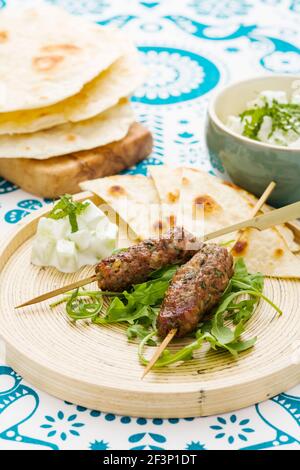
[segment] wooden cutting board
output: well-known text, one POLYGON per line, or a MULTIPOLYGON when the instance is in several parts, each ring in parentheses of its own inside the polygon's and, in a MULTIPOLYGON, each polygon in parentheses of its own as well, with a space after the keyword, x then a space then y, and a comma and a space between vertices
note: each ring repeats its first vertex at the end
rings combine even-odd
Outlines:
MULTIPOLYGON (((114 324, 103 327, 89 322, 69 322, 62 304, 52 310, 48 307, 52 300, 18 310, 14 306, 38 295, 92 274, 93 267, 87 267, 74 274, 63 274, 51 268, 39 268, 30 264, 32 241, 39 218, 50 209, 46 207, 18 224, 19 228, 0 249, 0 331, 6 345, 6 362, 34 386, 64 400, 93 409, 133 416, 142 416, 152 418, 177 418, 224 413, 257 403, 288 389, 300 382, 299 346, 300 330, 300 280, 266 279, 264 291, 284 312, 279 319, 267 302, 260 302, 247 327, 248 335, 259 337, 254 348, 241 354, 235 361, 229 353, 215 351, 204 348, 197 352, 194 359, 178 366, 151 371, 145 379, 141 380, 143 369, 138 360, 137 342, 128 342, 123 325, 114 324)), ((179 339, 168 347, 173 351, 187 343, 191 339, 179 339)), ((89 193, 82 193, 77 200, 91 199, 97 204, 99 199, 89 193)), ((153 355, 153 347, 147 352, 153 355)), ((299 238, 299 229, 295 233, 299 238)))
POLYGON ((89 150, 77 152, 63 156, 56 157, 43 160, 18 158, 14 159, 6 158, 0 159, 0 176, 12 182, 24 190, 37 196, 49 198, 56 198, 66 193, 73 194, 80 191, 79 183, 88 179, 93 179, 118 173, 123 170, 130 167, 145 158, 151 153, 153 141, 150 131, 138 123, 134 123, 131 127, 126 137, 119 141, 103 146, 89 150))

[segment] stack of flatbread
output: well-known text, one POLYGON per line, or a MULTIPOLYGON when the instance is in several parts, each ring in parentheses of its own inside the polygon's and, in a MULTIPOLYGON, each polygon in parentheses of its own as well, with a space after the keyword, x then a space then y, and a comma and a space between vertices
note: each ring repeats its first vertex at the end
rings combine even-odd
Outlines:
POLYGON ((36 7, 21 9, 7 8, 0 13, 0 159, 35 159, 42 160, 97 148, 124 138, 135 120, 128 98, 131 94, 143 81, 144 71, 139 63, 137 50, 124 34, 116 29, 97 25, 79 17, 72 16, 60 8, 44 4, 36 7))
MULTIPOLYGON (((164 165, 149 167, 150 177, 138 175, 118 175, 84 182, 80 185, 83 190, 92 191, 100 197, 101 201, 114 210, 123 222, 127 224, 136 236, 136 240, 156 236, 175 225, 183 226, 194 234, 199 236, 242 221, 252 217, 251 213, 256 202, 256 197, 232 184, 217 178, 197 169, 191 168, 174 168, 164 165)), ((287 278, 292 277, 300 277, 300 258, 295 254, 300 248, 294 239, 294 234, 287 225, 283 225, 262 231, 251 229, 245 230, 241 237, 236 232, 214 241, 227 244, 235 257, 243 257, 250 272, 261 272, 266 276, 287 278)), ((271 210, 266 205, 262 211, 271 210)), ((126 245, 123 237, 121 245, 126 245)), ((124 229, 121 234, 124 238, 124 229)))

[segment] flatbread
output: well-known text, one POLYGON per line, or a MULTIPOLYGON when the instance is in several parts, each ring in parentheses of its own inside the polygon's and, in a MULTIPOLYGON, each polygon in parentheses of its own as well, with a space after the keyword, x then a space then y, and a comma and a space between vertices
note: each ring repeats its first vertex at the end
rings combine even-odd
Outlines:
MULTIPOLYGON (((130 227, 140 239, 156 236, 164 231, 164 212, 157 209, 149 226, 150 215, 149 210, 153 203, 157 204, 168 200, 175 190, 175 197, 169 213, 178 210, 178 226, 182 223, 184 227, 196 235, 201 237, 201 232, 207 233, 251 217, 251 213, 256 200, 253 195, 249 200, 248 194, 241 189, 199 170, 190 168, 173 169, 161 166, 150 168, 151 178, 138 175, 114 176, 85 182, 80 185, 82 189, 94 192, 114 210, 130 227), (203 219, 196 220, 199 214, 195 209, 195 202, 203 205, 203 219), (182 211, 180 206, 184 206, 186 210, 182 211)), ((242 235, 233 233, 213 241, 218 242, 238 241, 228 246, 235 258, 243 257, 250 272, 262 272, 265 276, 287 278, 300 278, 300 259, 291 252, 282 233, 286 234, 286 226, 280 226, 280 232, 276 227, 261 231, 250 229, 245 230, 242 235)), ((293 239, 289 239, 291 245, 293 239)))
POLYGON ((239 241, 233 249, 232 254, 236 257, 243 257, 248 268, 249 272, 260 272, 267 276, 285 278, 300 278, 300 259, 290 251, 284 239, 280 235, 276 228, 271 228, 263 231, 259 231, 252 229, 247 229, 243 234, 239 241))
POLYGON ((157 166, 149 166, 149 172, 152 178, 158 193, 161 205, 162 219, 164 230, 174 227, 178 222, 178 216, 180 193, 182 178, 182 167, 175 168, 165 165, 161 165, 157 166))
MULTIPOLYGON (((200 237, 207 233, 212 232, 221 228, 246 219, 250 217, 252 206, 250 202, 246 200, 232 187, 226 183, 200 170, 192 168, 184 168, 182 176, 182 186, 180 192, 180 205, 182 209, 181 219, 180 223, 188 230, 192 233, 200 237)), ((219 241, 227 241, 235 237, 236 233, 220 237, 219 241)))
POLYGON ((83 86, 106 69, 122 55, 122 47, 114 34, 114 30, 106 27, 102 27, 77 16, 73 16, 58 7, 45 4, 41 4, 35 7, 27 8, 8 8, 1 11, 0 16, 0 71, 1 75, 0 92, 0 112, 7 112, 44 107, 58 102, 79 92, 83 86))
POLYGON ((300 248, 299 244, 295 241, 293 231, 286 225, 288 224, 281 224, 283 225, 276 226, 277 231, 278 231, 291 251, 294 253, 298 253, 300 249, 300 248))
MULTIPOLYGON (((195 222, 193 216, 195 214, 194 210, 187 210, 184 226, 194 234, 205 233, 236 223, 251 217, 251 211, 254 204, 243 194, 243 190, 238 189, 230 183, 225 182, 207 174, 202 171, 193 169, 184 169, 180 197, 181 204, 187 204, 187 209, 193 208, 196 201, 204 204, 204 218, 195 222)), ((284 226, 279 226, 280 231, 275 227, 260 232, 254 229, 247 229, 233 247, 232 254, 236 257, 243 257, 250 272, 260 271, 266 276, 287 278, 300 277, 300 260, 290 250, 281 232, 286 233, 284 226)), ((228 241, 232 239, 237 239, 237 233, 233 233, 222 237, 215 241, 228 241)))
POLYGON ((24 158, 45 159, 56 156, 68 154, 73 152, 91 149, 122 139, 128 132, 130 126, 135 120, 135 116, 127 100, 124 100, 113 107, 93 118, 75 123, 65 124, 48 129, 29 134, 22 134, 10 136, 4 135, 0 137, 0 158, 24 158))
POLYGON ((30 110, 17 111, 8 113, 0 113, 0 135, 7 134, 11 134, 30 133, 49 128, 69 122, 77 122, 83 120, 89 119, 99 114, 118 103, 121 98, 129 96, 142 82, 144 78, 144 71, 139 62, 137 52, 133 45, 127 41, 126 54, 121 57, 108 68, 91 81, 85 85, 79 93, 56 104, 47 107, 30 110))
MULTIPOLYGON (((294 234, 287 224, 283 224, 276 226, 277 231, 278 231, 285 241, 285 242, 290 250, 291 251, 296 253, 300 251, 300 245, 296 242, 294 238, 294 234)), ((249 200, 254 206, 257 202, 257 198, 252 194, 244 190, 237 186, 231 185, 234 187, 240 192, 242 196, 249 200)), ((265 213, 271 211, 269 210, 274 210, 272 207, 265 203, 261 209, 261 213, 265 213)))
POLYGON ((141 175, 117 175, 98 179, 84 182, 80 184, 81 189, 94 192, 97 195, 106 203, 126 222, 136 235, 140 239, 157 236, 162 230, 161 222, 160 205, 158 194, 152 179, 141 175))

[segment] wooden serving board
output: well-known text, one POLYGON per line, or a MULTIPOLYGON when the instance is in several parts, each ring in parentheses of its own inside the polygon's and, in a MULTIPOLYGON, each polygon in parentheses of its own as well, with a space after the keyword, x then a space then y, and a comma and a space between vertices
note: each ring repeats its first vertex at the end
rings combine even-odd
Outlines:
MULTIPOLYGON (((295 386, 300 380, 299 346, 300 342, 300 281, 265 279, 265 293, 285 312, 279 319, 267 303, 261 302, 248 325, 248 333, 251 337, 257 335, 258 341, 253 349, 241 354, 237 361, 228 353, 202 349, 194 359, 176 367, 154 370, 142 381, 143 367, 138 363, 137 344, 128 342, 123 327, 119 325, 99 326, 84 322, 71 323, 66 316, 63 304, 51 311, 47 302, 15 311, 13 307, 28 299, 91 274, 94 268, 89 267, 76 274, 66 275, 51 268, 38 268, 30 264, 32 238, 35 233, 38 219, 47 212, 47 208, 20 223, 17 231, 0 250, 0 331, 6 345, 6 362, 33 385, 60 398, 89 408, 126 415, 136 416, 170 418, 188 417, 224 413, 259 402, 295 386)), ((82 193, 77 200, 92 198, 96 204, 99 200, 90 194, 82 193)), ((189 340, 179 340, 171 349, 181 347, 189 340)), ((151 355, 154 349, 149 347, 151 355)))
POLYGON ((80 191, 79 183, 86 180, 107 176, 118 173, 123 170, 130 167, 148 156, 152 150, 152 137, 151 132, 138 123, 134 123, 131 127, 126 137, 119 141, 93 149, 74 153, 44 160, 17 158, 16 159, 4 158, 0 159, 0 176, 16 184, 26 191, 35 195, 48 198, 55 198, 67 193, 74 194, 80 191))

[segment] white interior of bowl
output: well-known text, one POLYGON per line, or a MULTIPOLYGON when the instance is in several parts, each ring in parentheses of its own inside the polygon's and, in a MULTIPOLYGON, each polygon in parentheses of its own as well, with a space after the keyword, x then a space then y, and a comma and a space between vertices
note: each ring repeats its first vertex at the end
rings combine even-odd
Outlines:
POLYGON ((217 117, 225 124, 229 115, 237 115, 245 110, 247 102, 255 99, 260 92, 265 90, 280 91, 282 90, 287 92, 289 97, 291 94, 291 89, 292 83, 296 80, 298 80, 300 85, 300 77, 283 75, 280 76, 277 75, 273 76, 268 76, 251 79, 232 84, 227 87, 217 95, 214 101, 214 110, 217 117))

